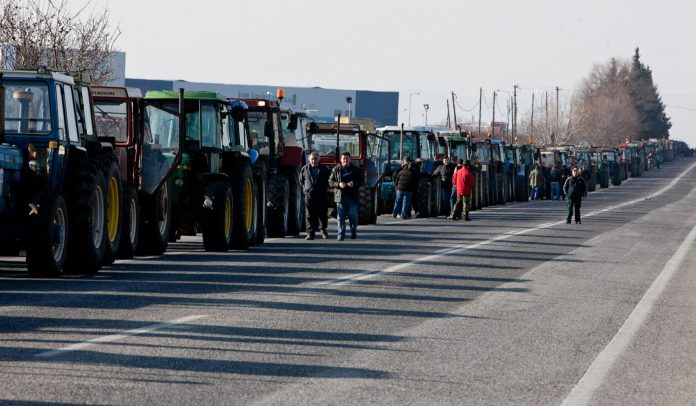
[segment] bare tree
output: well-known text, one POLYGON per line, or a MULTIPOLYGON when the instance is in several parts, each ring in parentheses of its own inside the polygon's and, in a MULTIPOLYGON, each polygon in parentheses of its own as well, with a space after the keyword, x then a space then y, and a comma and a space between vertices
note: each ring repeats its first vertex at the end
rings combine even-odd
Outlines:
POLYGON ((520 129, 522 134, 527 136, 527 140, 531 140, 535 145, 554 146, 569 142, 571 138, 571 130, 570 132, 572 106, 571 101, 561 102, 557 108, 555 97, 549 96, 548 105, 548 111, 546 107, 546 99, 541 100, 535 99, 533 109, 534 120, 532 123, 532 107, 522 117, 520 129))
POLYGON ((595 145, 615 145, 626 139, 634 138, 639 130, 640 120, 629 93, 628 84, 630 73, 630 65, 628 61, 612 58, 608 63, 595 65, 587 78, 583 80, 576 94, 574 102, 573 120, 575 124, 571 135, 574 141, 589 141, 595 145))
POLYGON ((111 59, 115 42, 120 35, 119 27, 110 28, 108 10, 86 12, 89 3, 77 11, 71 11, 66 0, 0 0, 0 43, 3 47, 1 64, 3 68, 34 68, 43 65, 53 70, 75 73, 89 73, 93 82, 102 83, 111 80, 114 74, 111 59))

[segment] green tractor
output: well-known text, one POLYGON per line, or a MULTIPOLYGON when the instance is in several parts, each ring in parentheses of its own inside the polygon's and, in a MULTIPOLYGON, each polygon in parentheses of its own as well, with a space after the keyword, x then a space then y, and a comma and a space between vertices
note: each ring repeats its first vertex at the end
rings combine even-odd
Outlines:
POLYGON ((65 272, 95 274, 105 263, 110 263, 120 241, 121 189, 120 169, 113 150, 113 140, 97 137, 88 83, 76 81, 69 76, 40 68, 36 71, 0 71, 0 242, 5 254, 16 254, 21 250, 26 250, 26 261, 30 275, 40 277, 58 277, 65 272))
POLYGON ((225 150, 223 143, 223 117, 228 105, 228 100, 216 93, 204 91, 185 91, 182 102, 177 91, 151 91, 146 94, 145 101, 154 107, 148 118, 149 126, 155 144, 164 144, 182 148, 181 161, 167 181, 167 211, 172 213, 169 231, 169 241, 177 241, 181 236, 202 233, 204 250, 222 252, 235 247, 234 242, 235 230, 234 224, 235 214, 235 183, 226 171, 225 150), (171 119, 180 113, 182 103, 184 115, 183 138, 179 135, 179 127, 171 119), (183 146, 175 145, 179 139, 183 141, 183 146))

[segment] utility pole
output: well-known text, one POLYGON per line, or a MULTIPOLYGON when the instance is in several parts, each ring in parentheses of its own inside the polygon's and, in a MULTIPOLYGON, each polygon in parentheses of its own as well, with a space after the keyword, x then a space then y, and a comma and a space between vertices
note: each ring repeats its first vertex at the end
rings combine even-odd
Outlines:
POLYGON ((507 101, 507 109, 506 130, 506 135, 508 136, 510 145, 512 145, 512 138, 510 130, 510 117, 512 101, 512 97, 509 97, 507 101))
POLYGON ((480 89, 479 108, 478 126, 478 130, 477 137, 480 137, 481 131, 481 124, 482 106, 482 102, 483 92, 481 87, 480 89))
POLYGON ((494 91, 493 94, 493 110, 491 126, 491 134, 490 138, 493 139, 494 139, 495 124, 495 117, 496 97, 496 91, 494 91))
POLYGON ((548 135, 549 126, 548 123, 548 91, 545 91, 545 123, 546 121, 545 127, 545 131, 543 132, 548 135))
POLYGON ((513 87, 513 96, 514 100, 513 107, 513 117, 512 122, 513 120, 512 128, 513 136, 514 138, 517 134, 517 104, 516 91, 519 86, 516 83, 513 87))
POLYGON ((450 128, 451 124, 450 117, 450 110, 449 101, 450 100, 446 99, 447 107, 447 120, 446 124, 447 128, 450 128))
POLYGON ((559 91, 560 89, 557 85, 556 90, 556 120, 554 136, 554 142, 555 144, 555 139, 559 134, 559 91))
POLYGON ((456 112, 455 99, 455 94, 452 90, 452 104, 453 116, 455 128, 458 126, 456 112))
POLYGON ((528 143, 533 146, 532 138, 533 140, 534 130, 534 114, 535 94, 533 91, 532 96, 532 101, 531 118, 530 133, 528 137, 528 143))

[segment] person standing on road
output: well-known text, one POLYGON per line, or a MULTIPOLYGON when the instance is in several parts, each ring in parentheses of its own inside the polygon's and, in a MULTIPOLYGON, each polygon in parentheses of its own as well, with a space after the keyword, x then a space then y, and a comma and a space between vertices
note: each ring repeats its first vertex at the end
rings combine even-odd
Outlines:
POLYGON ((566 181, 563 188, 565 195, 566 195, 567 209, 566 223, 570 225, 573 212, 575 216, 575 224, 581 224, 580 209, 583 196, 586 192, 586 184, 584 178, 580 175, 580 171, 577 167, 573 167, 572 170, 571 175, 566 181))
POLYGON ((469 213, 471 205, 471 197, 475 181, 474 176, 471 170, 471 162, 467 160, 464 162, 459 158, 458 165, 463 163, 463 167, 456 172, 453 179, 453 184, 455 185, 457 193, 457 199, 450 219, 457 220, 461 219, 462 208, 465 216, 464 221, 470 221, 469 213))
POLYGON ((560 195, 560 184, 561 174, 557 167, 553 166, 550 172, 550 189, 551 193, 550 200, 559 200, 560 198, 559 193, 560 195))
POLYGON ((441 181, 441 189, 442 195, 440 196, 444 210, 450 214, 453 206, 453 201, 457 194, 453 190, 453 186, 452 181, 456 165, 454 163, 450 163, 449 158, 446 156, 442 158, 442 164, 435 169, 432 174, 432 178, 440 177, 441 181))
POLYGON ((413 166, 411 165, 407 156, 404 156, 402 160, 402 166, 396 174, 394 180, 396 191, 396 196, 392 215, 393 219, 400 215, 402 220, 410 218, 410 204, 413 194, 412 186, 413 182, 413 179, 416 175, 413 170, 413 166))
POLYGON ((340 159, 341 163, 334 168, 329 179, 329 186, 334 188, 334 200, 337 206, 338 236, 339 241, 345 240, 345 225, 346 217, 348 217, 351 231, 351 239, 357 239, 358 212, 359 196, 359 188, 361 184, 361 177, 360 170, 355 166, 351 164, 351 157, 349 152, 345 151, 341 153, 340 159))
POLYGON ((544 181, 544 176, 542 171, 538 163, 531 172, 529 176, 529 186, 531 187, 532 191, 531 195, 530 200, 537 200, 541 198, 540 194, 544 181))
POLYGON ((328 219, 328 208, 327 193, 330 170, 320 163, 320 159, 317 151, 312 151, 309 155, 309 163, 304 166, 300 173, 300 182, 303 186, 306 211, 306 229, 307 233, 306 240, 313 240, 317 231, 320 231, 323 239, 328 239, 327 227, 328 219))

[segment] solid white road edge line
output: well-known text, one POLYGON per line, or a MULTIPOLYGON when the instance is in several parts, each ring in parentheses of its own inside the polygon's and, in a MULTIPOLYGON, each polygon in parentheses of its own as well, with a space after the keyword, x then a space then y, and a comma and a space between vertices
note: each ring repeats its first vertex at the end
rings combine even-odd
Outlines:
MULTIPOLYGON (((362 281, 408 268, 413 265, 437 259, 447 255, 460 253, 464 251, 475 249, 499 241, 507 239, 512 236, 524 234, 565 223, 565 221, 557 221, 559 222, 546 223, 527 229, 510 231, 479 243, 465 246, 463 245, 458 245, 448 249, 440 250, 433 254, 400 264, 389 267, 383 270, 375 271, 368 271, 326 281, 318 282, 311 285, 318 286, 340 286, 362 281)), ((673 187, 680 180, 696 166, 695 162, 667 185, 661 189, 647 196, 635 199, 585 214, 583 217, 590 217, 656 197, 662 194, 673 187)))
POLYGON ((617 359, 621 356, 632 342, 635 336, 650 315, 655 304, 676 272, 680 269, 685 257, 696 241, 696 225, 687 236, 674 255, 668 262, 613 338, 592 363, 578 383, 573 389, 563 403, 562 406, 576 406, 588 404, 596 391, 601 385, 617 359))
POLYGON ((35 355, 35 357, 42 358, 47 358, 67 353, 68 352, 82 350, 101 344, 112 342, 138 335, 146 334, 153 331, 188 322, 208 317, 207 315, 193 315, 191 316, 185 317, 132 330, 119 334, 110 335, 97 338, 58 349, 44 352, 35 355))

